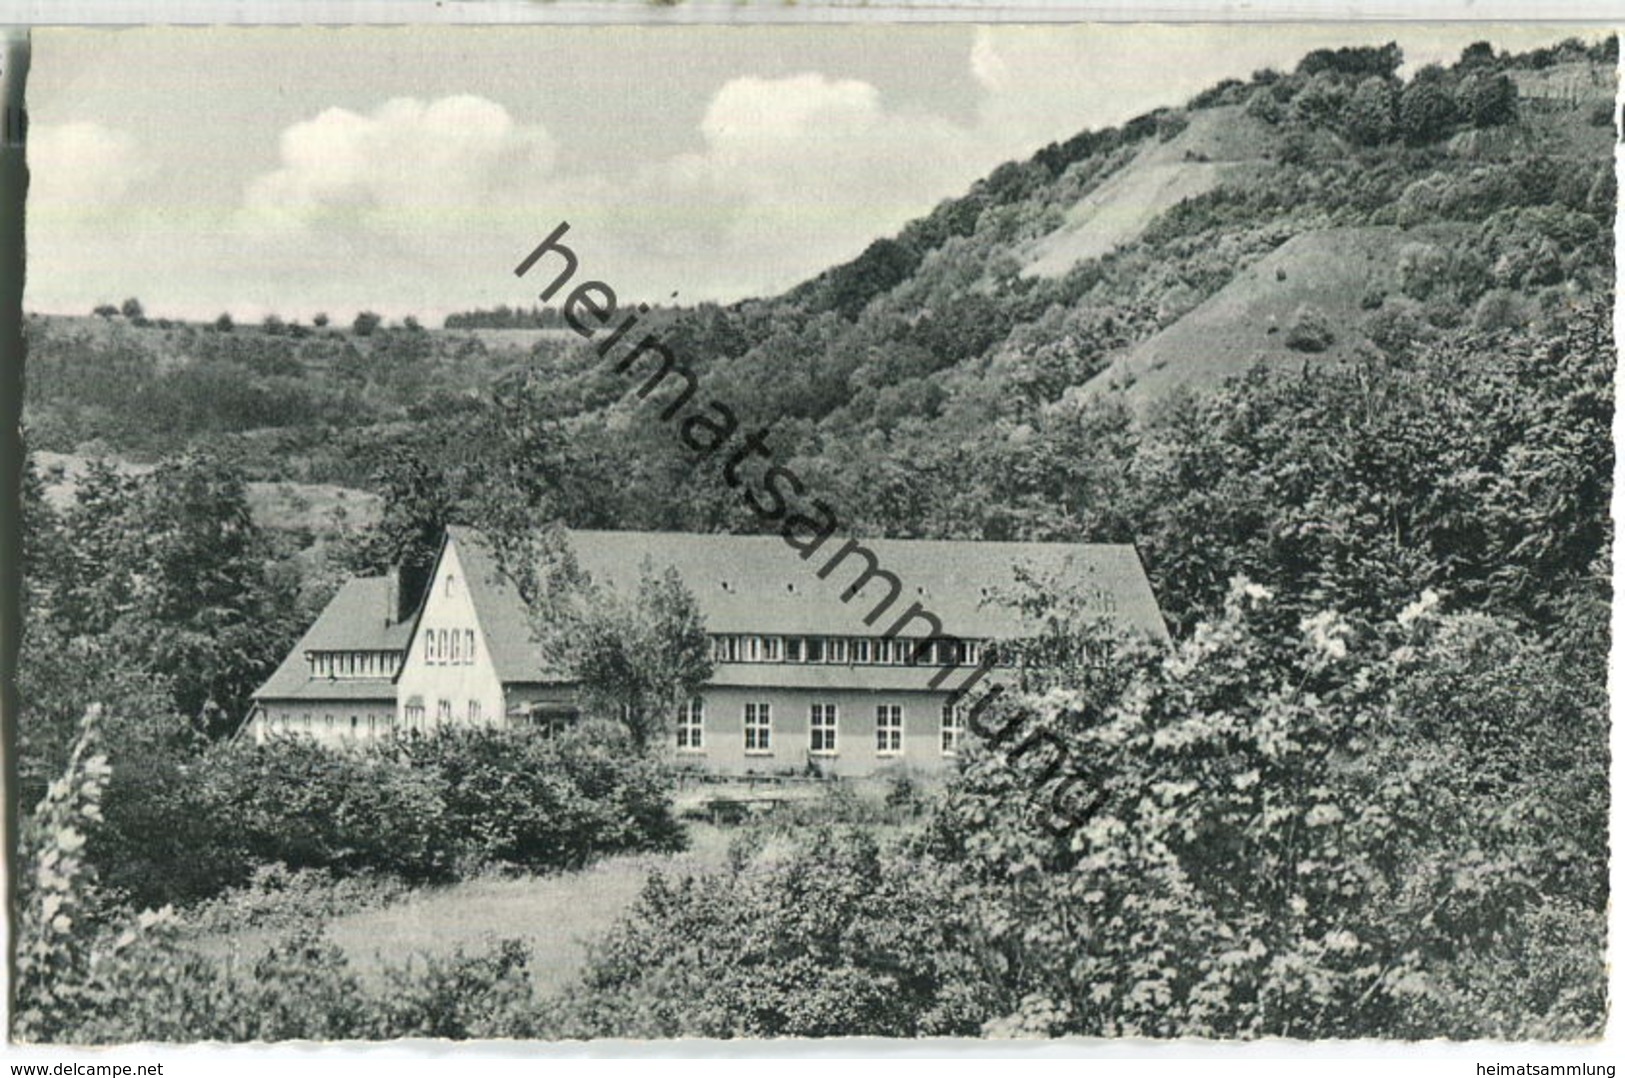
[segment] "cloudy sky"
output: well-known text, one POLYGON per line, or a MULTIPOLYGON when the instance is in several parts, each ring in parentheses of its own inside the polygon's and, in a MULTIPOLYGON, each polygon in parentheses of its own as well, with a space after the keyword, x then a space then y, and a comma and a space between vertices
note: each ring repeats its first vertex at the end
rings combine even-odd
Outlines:
POLYGON ((74 313, 134 294, 158 317, 350 315, 362 307, 436 322, 447 311, 534 299, 511 268, 562 220, 585 270, 629 297, 730 300, 779 290, 861 250, 1003 162, 1090 127, 1108 126, 1264 66, 1289 68, 1311 47, 1399 40, 1410 66, 1455 56, 1474 39, 1518 50, 1574 34, 1572 27, 1326 26, 998 26, 357 29, 160 29, 36 31, 27 91, 30 114, 27 309, 74 313))

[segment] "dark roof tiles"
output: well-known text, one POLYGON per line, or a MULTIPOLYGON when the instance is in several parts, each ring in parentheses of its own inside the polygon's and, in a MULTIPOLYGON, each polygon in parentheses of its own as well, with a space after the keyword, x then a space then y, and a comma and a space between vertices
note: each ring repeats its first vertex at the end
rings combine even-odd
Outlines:
MULTIPOLYGON (((646 559, 654 568, 675 567, 699 606, 709 632, 784 635, 880 636, 916 601, 940 618, 945 633, 970 639, 1018 637, 1033 631, 1023 614, 1003 600, 1016 591, 1018 566, 1040 581, 1068 581, 1087 597, 1089 609, 1126 627, 1166 640, 1167 631, 1135 549, 1129 545, 913 540, 862 540, 884 570, 895 573, 902 585, 894 602, 870 625, 864 620, 888 589, 877 579, 848 602, 841 596, 868 564, 856 550, 835 566, 824 580, 816 574, 834 560, 846 541, 834 536, 806 562, 777 536, 578 530, 567 532, 578 563, 598 584, 617 589, 635 587, 646 559)), ((510 581, 500 571, 487 542, 473 528, 450 528, 500 677, 506 682, 557 682, 567 674, 543 664, 523 602, 510 581)), ((924 635, 924 621, 914 620, 902 633, 906 636, 924 635)))

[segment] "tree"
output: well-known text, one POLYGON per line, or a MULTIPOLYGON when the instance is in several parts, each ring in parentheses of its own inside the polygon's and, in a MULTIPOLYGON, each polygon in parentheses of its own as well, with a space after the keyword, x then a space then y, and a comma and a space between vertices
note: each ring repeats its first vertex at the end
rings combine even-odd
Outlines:
POLYGON ((124 317, 133 321, 144 317, 144 308, 137 298, 132 297, 124 300, 121 306, 121 312, 124 317))
POLYGON ((225 333, 229 333, 233 331, 235 327, 234 321, 228 312, 222 312, 213 323, 214 329, 218 332, 225 333))
POLYGON ((1411 144, 1420 145, 1435 141, 1445 136, 1457 119, 1456 105, 1441 72, 1429 78, 1424 72, 1420 72, 1401 94, 1399 105, 1399 127, 1401 135, 1411 144))
POLYGON ((691 699, 711 676, 710 643, 698 605, 674 568, 658 572, 645 560, 636 590, 628 595, 591 582, 552 602, 532 605, 533 622, 550 650, 564 657, 579 687, 580 698, 588 712, 624 723, 635 747, 642 752, 661 744, 679 706, 691 699))
POLYGON ((1457 89, 1457 112, 1474 126, 1479 128, 1505 125, 1516 120, 1518 94, 1516 86, 1506 74, 1472 73, 1463 78, 1457 89))
POLYGON ((265 334, 273 336, 279 336, 287 332, 287 326, 278 314, 268 313, 262 321, 262 329, 265 334))
POLYGON ((93 314, 104 319, 109 319, 116 316, 120 313, 118 307, 112 304, 100 304, 93 309, 93 314))
POLYGON ((352 324, 352 331, 357 336, 369 338, 382 322, 381 316, 371 311, 361 311, 355 318, 352 324))
POLYGON ((410 332, 420 332, 424 329, 418 319, 413 315, 406 315, 403 321, 403 327, 410 332))
POLYGON ((1343 128, 1348 137, 1358 145, 1377 146, 1390 140, 1395 134, 1398 96, 1392 84, 1384 79, 1372 77, 1362 80, 1349 100, 1342 117, 1343 128))
POLYGON ((328 325, 330 320, 329 315, 325 312, 318 312, 312 319, 314 325, 319 328, 324 328, 328 325))
POLYGON ((1463 49, 1459 61, 1458 66, 1462 68, 1483 67, 1493 66, 1495 62, 1495 54, 1493 46, 1487 41, 1479 41, 1471 44, 1463 49))
POLYGON ((1355 77, 1373 76, 1383 79, 1392 78, 1403 59, 1403 51, 1394 41, 1379 47, 1342 47, 1335 50, 1321 49, 1310 52, 1298 65, 1297 72, 1302 75, 1310 76, 1320 73, 1329 73, 1355 77))

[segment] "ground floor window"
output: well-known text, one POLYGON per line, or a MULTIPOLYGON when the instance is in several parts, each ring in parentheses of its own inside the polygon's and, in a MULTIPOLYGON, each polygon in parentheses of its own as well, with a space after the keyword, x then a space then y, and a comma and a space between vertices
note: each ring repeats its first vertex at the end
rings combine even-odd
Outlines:
POLYGON ((884 754, 896 754, 902 752, 903 720, 903 709, 901 705, 893 704, 883 704, 876 707, 876 736, 877 752, 884 754))
POLYGON ((679 707, 677 726, 677 748, 682 749, 699 749, 703 747, 704 705, 702 698, 697 696, 679 707))
POLYGON ((942 708, 941 729, 941 753, 946 756, 952 756, 957 754, 963 733, 963 717, 960 707, 953 703, 945 703, 942 708))
POLYGON ((425 710, 422 705, 408 705, 405 709, 405 720, 408 730, 415 731, 422 731, 424 724, 425 710))
POLYGON ((745 751, 770 751, 771 725, 771 712, 770 703, 745 703, 744 716, 744 729, 745 751))
POLYGON ((836 704, 812 704, 810 712, 810 748, 813 753, 830 754, 836 752, 837 710, 836 704))
POLYGON ((452 720, 452 705, 450 700, 444 699, 438 700, 437 713, 437 722, 441 725, 449 725, 452 720))
POLYGON ((482 715, 481 703, 477 700, 469 700, 467 703, 467 720, 470 725, 476 725, 480 722, 482 715))

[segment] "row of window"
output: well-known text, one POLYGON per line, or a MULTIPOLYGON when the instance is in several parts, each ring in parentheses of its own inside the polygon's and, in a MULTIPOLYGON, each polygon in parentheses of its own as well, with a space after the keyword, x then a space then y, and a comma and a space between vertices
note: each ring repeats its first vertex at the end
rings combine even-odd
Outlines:
MULTIPOLYGON (((835 703, 815 703, 810 706, 808 719, 809 751, 816 755, 836 754, 839 723, 839 709, 835 703)), ((767 702, 746 702, 743 707, 743 728, 744 748, 747 753, 766 753, 773 749, 773 726, 772 705, 767 702)), ((878 704, 875 709, 875 752, 882 755, 898 755, 903 752, 905 717, 902 704, 878 704)), ((702 750, 705 746, 705 706, 703 698, 695 697, 679 709, 676 727, 676 742, 678 750, 702 750)), ((952 756, 958 751, 964 727, 963 711, 956 705, 943 704, 941 711, 939 731, 941 753, 952 756)))
POLYGON ((396 651, 314 651, 306 654, 311 677, 336 679, 353 678, 375 678, 392 677, 398 669, 401 653, 396 651))
MULTIPOLYGON (((329 712, 319 718, 311 713, 284 713, 279 715, 267 711, 265 720, 266 731, 272 733, 313 733, 324 730, 330 733, 347 731, 356 736, 364 730, 370 736, 375 736, 380 725, 388 729, 393 725, 390 716, 366 715, 364 722, 361 716, 351 714, 346 720, 329 712)), ((405 725, 408 730, 426 731, 426 708, 422 705, 408 705, 405 710, 405 725)), ((455 709, 452 700, 440 699, 437 704, 436 725, 449 725, 454 721, 455 709)), ((466 702, 466 719, 471 726, 481 723, 483 711, 480 701, 471 699, 466 702)))
POLYGON ((319 718, 311 713, 284 713, 280 715, 266 713, 265 728, 268 733, 298 733, 313 734, 324 730, 327 734, 347 733, 351 736, 358 736, 364 731, 369 736, 376 736, 381 723, 387 730, 391 722, 389 717, 370 714, 364 717, 353 714, 345 717, 327 713, 319 718))
POLYGON ((425 649, 425 662, 433 664, 466 665, 475 662, 475 632, 471 629, 425 629, 424 633, 425 649))
POLYGON ((712 659, 716 662, 743 663, 824 663, 858 665, 901 665, 974 666, 981 662, 984 651, 984 641, 926 641, 916 639, 827 636, 776 636, 727 634, 712 636, 712 659))
MULTIPOLYGON (((407 730, 420 731, 425 730, 427 713, 424 704, 408 704, 405 709, 405 725, 407 730)), ((450 725, 454 720, 454 706, 451 700, 443 698, 438 700, 435 720, 437 726, 450 725)), ((483 713, 480 701, 471 699, 466 703, 466 718, 468 724, 473 725, 480 723, 483 713)))

